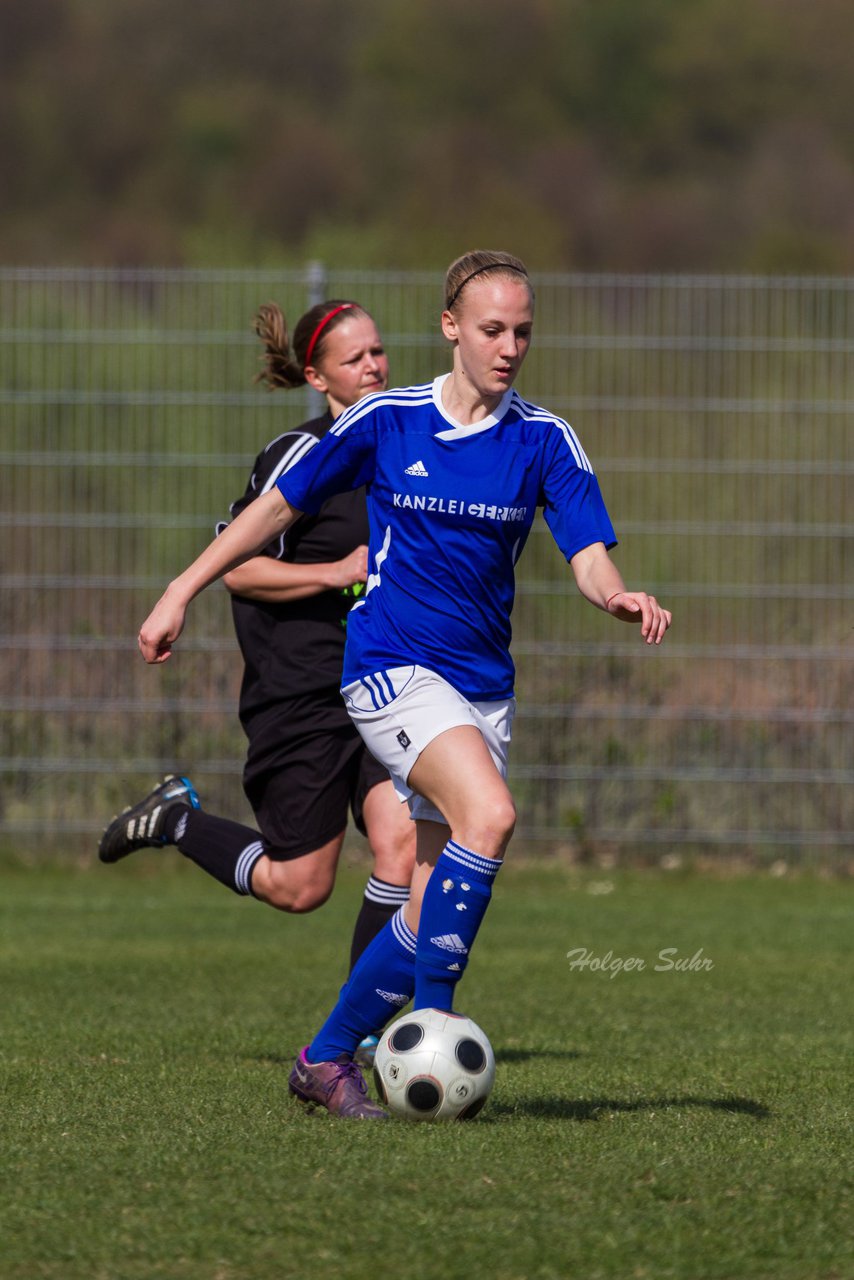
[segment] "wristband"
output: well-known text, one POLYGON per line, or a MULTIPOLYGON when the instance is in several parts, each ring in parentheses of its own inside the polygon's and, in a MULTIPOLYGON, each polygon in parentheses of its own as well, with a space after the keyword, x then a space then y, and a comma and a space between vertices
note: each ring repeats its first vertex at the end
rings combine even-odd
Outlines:
POLYGON ((612 594, 612 596, 608 598, 605 605, 606 611, 608 610, 611 602, 618 594, 624 594, 624 591, 619 591, 612 594))

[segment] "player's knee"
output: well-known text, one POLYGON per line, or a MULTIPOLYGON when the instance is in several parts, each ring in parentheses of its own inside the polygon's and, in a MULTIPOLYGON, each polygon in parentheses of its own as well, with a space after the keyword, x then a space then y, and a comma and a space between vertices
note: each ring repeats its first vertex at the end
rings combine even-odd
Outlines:
POLYGON ((506 793, 490 815, 490 827, 503 848, 510 840, 515 829, 517 815, 515 805, 510 794, 506 793))
POLYGON ((307 885, 301 887, 290 895, 288 905, 282 909, 294 914, 303 914, 312 912, 323 905, 331 897, 332 886, 307 885))
POLYGON ((297 887, 285 886, 272 889, 266 900, 277 909, 291 914, 304 914, 312 912, 324 904, 331 895, 331 886, 327 888, 316 885, 302 885, 297 887))
POLYGON ((409 883, 415 862, 416 848, 416 839, 415 824, 410 822, 411 831, 407 831, 403 839, 372 835, 371 844, 374 857, 374 875, 379 879, 391 884, 401 885, 409 883))
POLYGON ((331 895, 335 878, 315 873, 307 876, 301 875, 295 862, 271 863, 264 886, 252 886, 255 893, 276 909, 289 913, 298 914, 310 913, 324 904, 331 895))
POLYGON ((482 799, 466 817, 465 834, 459 837, 466 846, 485 856, 496 856, 501 854, 512 837, 516 821, 516 810, 512 797, 508 791, 504 791, 482 799))

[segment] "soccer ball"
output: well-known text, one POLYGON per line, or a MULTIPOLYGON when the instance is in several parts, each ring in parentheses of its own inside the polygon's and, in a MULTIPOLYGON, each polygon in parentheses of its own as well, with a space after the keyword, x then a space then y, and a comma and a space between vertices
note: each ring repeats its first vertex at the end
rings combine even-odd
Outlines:
POLYGON ((423 1009, 402 1016, 385 1030, 376 1049, 374 1079, 380 1098, 394 1115, 412 1121, 438 1121, 470 1119, 477 1115, 487 1101, 494 1082, 495 1064, 493 1050, 484 1032, 468 1017, 432 1009, 423 1009))

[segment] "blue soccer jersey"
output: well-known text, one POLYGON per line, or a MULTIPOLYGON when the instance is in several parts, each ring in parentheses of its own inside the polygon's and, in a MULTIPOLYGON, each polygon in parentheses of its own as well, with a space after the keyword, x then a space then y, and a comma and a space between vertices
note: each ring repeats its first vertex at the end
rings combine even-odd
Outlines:
POLYGON ((276 482, 286 500, 300 511, 314 513, 335 492, 367 485, 370 524, 369 573, 365 595, 349 613, 343 684, 391 667, 419 664, 438 673, 472 702, 511 698, 515 671, 509 652, 516 563, 527 539, 538 505, 566 560, 596 541, 612 547, 616 540, 593 470, 574 432, 565 422, 508 390, 492 416, 469 426, 458 424, 441 405, 443 375, 430 384, 369 395, 342 414, 320 443, 276 482))

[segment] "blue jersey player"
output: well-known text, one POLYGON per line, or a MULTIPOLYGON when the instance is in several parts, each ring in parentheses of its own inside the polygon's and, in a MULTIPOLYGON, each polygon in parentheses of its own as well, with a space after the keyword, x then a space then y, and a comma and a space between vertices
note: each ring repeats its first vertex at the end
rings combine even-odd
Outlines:
POLYGON ((474 251, 455 261, 447 273, 442 329, 453 350, 452 372, 428 385, 369 396, 343 413, 322 441, 263 498, 255 501, 167 590, 140 631, 140 650, 148 663, 168 659, 193 596, 335 492, 367 485, 370 523, 369 560, 365 596, 350 613, 342 690, 351 716, 372 753, 385 765, 417 824, 417 854, 410 898, 362 954, 327 1021, 298 1058, 290 1077, 291 1092, 338 1115, 381 1118, 351 1057, 360 1040, 405 1004, 450 1010, 515 824, 515 807, 505 779, 513 712, 513 666, 509 651, 515 568, 539 506, 586 599, 623 622, 637 622, 646 644, 661 643, 672 616, 645 592, 628 590, 607 551, 616 541, 592 468, 575 434, 563 420, 521 398, 512 388, 531 343, 535 302, 525 265, 507 252, 474 251))

